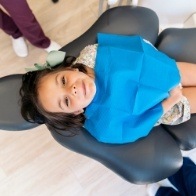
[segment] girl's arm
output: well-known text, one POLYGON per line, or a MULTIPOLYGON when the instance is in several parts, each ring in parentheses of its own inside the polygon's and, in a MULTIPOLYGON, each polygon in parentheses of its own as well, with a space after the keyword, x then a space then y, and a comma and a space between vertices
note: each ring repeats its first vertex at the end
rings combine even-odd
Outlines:
POLYGON ((182 91, 180 86, 178 86, 176 87, 170 91, 170 96, 162 102, 162 104, 164 112, 165 113, 169 110, 176 104, 181 101, 181 99, 183 95, 182 96, 182 91))

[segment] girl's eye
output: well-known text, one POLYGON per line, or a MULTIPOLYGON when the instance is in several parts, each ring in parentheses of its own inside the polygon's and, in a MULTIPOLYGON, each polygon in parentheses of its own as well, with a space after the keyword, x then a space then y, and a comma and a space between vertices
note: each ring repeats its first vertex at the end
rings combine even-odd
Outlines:
POLYGON ((69 102, 67 96, 65 99, 66 106, 68 107, 69 106, 69 102))
POLYGON ((62 80, 62 84, 65 85, 65 79, 63 75, 62 80))

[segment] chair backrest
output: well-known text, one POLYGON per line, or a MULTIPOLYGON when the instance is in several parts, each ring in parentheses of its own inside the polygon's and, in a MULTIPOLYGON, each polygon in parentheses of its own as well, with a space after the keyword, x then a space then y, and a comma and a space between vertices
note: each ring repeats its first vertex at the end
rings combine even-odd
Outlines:
MULTIPOLYGON (((167 177, 175 173, 180 167, 182 163, 182 157, 178 146, 171 136, 160 126, 153 129, 148 136, 137 141, 136 142, 122 145, 112 145, 100 143, 96 140, 86 131, 82 128, 79 135, 72 137, 66 137, 66 132, 54 129, 48 126, 48 128, 51 132, 52 136, 62 145, 72 150, 94 159, 98 161, 128 181, 139 184, 158 181, 167 177)), ((154 44, 157 38, 159 26, 157 16, 154 11, 147 8, 126 6, 111 9, 107 11, 81 36, 62 48, 61 50, 66 51, 68 55, 72 55, 77 56, 81 50, 88 44, 92 44, 96 42, 96 35, 98 32, 122 34, 127 35, 137 34, 142 36, 154 44)), ((21 83, 21 75, 12 75, 0 79, 0 94, 4 96, 0 96, 0 128, 6 130, 22 130, 31 128, 38 125, 30 124, 23 120, 20 114, 20 107, 18 103, 19 99, 19 91, 21 83)))

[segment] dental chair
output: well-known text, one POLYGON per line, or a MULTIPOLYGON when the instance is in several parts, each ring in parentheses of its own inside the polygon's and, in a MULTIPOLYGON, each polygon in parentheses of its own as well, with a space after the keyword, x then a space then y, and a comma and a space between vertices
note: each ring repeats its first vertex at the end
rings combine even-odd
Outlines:
MULTIPOLYGON (((55 129, 45 124, 55 140, 64 147, 98 161, 111 170, 129 182, 137 184, 145 184, 159 181, 172 175, 182 166, 182 158, 181 149, 185 150, 189 150, 196 147, 196 116, 192 116, 191 120, 183 124, 176 126, 165 126, 161 125, 152 129, 148 136, 140 139, 133 143, 117 145, 100 143, 95 139, 86 131, 82 128, 79 134, 73 137, 67 137, 66 132, 55 129)), ((189 61, 196 62, 196 29, 166 29, 158 36, 159 28, 159 22, 156 13, 148 8, 140 7, 123 6, 110 9, 103 13, 93 25, 83 34, 62 48, 61 51, 66 51, 67 55, 78 56, 80 51, 87 45, 96 43, 96 34, 99 32, 120 34, 129 35, 137 34, 148 40, 160 50, 179 61, 189 61)), ((14 131, 25 130, 31 131, 31 129, 39 125, 26 122, 21 116, 19 101, 20 100, 19 91, 21 84, 22 74, 10 75, 0 78, 0 129, 9 131, 13 131, 14 138, 14 131)))

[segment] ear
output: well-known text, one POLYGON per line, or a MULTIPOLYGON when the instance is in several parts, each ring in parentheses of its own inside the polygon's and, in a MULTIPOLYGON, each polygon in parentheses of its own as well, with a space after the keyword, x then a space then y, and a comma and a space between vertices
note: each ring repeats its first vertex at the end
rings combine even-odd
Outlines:
POLYGON ((76 115, 78 115, 84 112, 84 110, 82 109, 80 110, 79 110, 73 113, 76 115))

